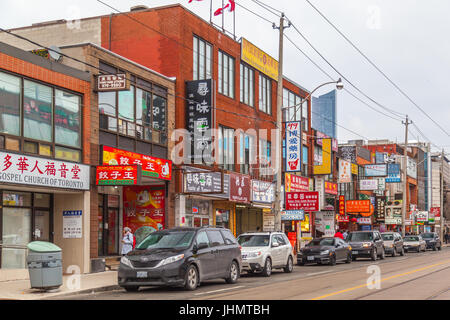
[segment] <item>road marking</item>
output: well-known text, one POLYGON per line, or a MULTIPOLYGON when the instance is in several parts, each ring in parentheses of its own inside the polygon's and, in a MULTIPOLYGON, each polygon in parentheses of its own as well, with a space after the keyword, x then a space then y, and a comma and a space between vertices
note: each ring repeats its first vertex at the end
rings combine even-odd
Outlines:
POLYGON ((332 270, 328 271, 324 271, 315 273, 310 273, 305 276, 312 276, 321 274, 330 273, 334 271, 332 270))
POLYGON ((216 290, 205 292, 194 294, 196 295, 200 295, 213 293, 225 291, 232 290, 244 287, 246 286, 237 286, 235 287, 222 289, 216 290))
MULTIPOLYGON (((403 273, 399 274, 386 278, 380 280, 380 283, 381 282, 389 280, 403 276, 411 274, 431 268, 450 262, 450 260, 446 260, 446 261, 431 265, 421 268, 413 270, 403 273)), ((324 295, 311 299, 312 300, 318 300, 343 293, 352 291, 357 289, 362 288, 367 286, 367 284, 362 284, 364 285, 361 285, 334 292, 329 294, 324 295)))

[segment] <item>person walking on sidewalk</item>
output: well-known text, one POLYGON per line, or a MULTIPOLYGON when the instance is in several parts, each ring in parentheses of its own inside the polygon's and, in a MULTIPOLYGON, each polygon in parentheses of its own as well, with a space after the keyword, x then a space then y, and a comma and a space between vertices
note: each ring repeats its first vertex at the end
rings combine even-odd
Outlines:
POLYGON ((121 253, 123 256, 133 250, 133 244, 134 236, 131 232, 131 230, 129 227, 125 227, 123 230, 122 248, 121 253))

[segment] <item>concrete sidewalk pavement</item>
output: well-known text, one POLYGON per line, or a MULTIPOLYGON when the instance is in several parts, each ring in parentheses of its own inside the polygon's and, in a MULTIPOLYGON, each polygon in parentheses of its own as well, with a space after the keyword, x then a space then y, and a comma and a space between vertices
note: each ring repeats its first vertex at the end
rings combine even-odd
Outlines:
POLYGON ((76 275, 67 275, 63 276, 63 285, 57 289, 45 292, 38 289, 30 289, 30 280, 4 281, 0 283, 0 300, 39 300, 54 297, 99 291, 111 290, 119 288, 117 282, 117 271, 104 271, 106 272, 76 275))

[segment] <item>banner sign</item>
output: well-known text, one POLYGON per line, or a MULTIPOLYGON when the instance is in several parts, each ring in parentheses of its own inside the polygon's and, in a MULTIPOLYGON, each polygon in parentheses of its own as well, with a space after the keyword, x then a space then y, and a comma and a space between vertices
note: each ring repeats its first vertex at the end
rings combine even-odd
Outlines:
POLYGON ((90 167, 79 163, 75 163, 31 156, 5 152, 0 152, 0 183, 6 183, 33 186, 39 186, 57 188, 62 188, 80 190, 90 190, 90 167))
POLYGON ((269 55, 254 45, 244 38, 242 38, 241 45, 241 59, 250 65, 258 70, 278 82, 278 62, 273 58, 269 55))
POLYGON ((297 191, 313 191, 313 186, 312 179, 295 175, 289 173, 285 173, 285 190, 286 192, 297 191))
POLYGON ((370 209, 371 204, 370 200, 347 200, 346 203, 346 212, 355 214, 356 213, 367 213, 371 211, 371 207, 370 209))
POLYGON ((141 176, 141 166, 137 165, 119 166, 96 166, 96 185, 136 185, 140 184, 141 176))
POLYGON ((338 195, 338 187, 337 183, 336 183, 325 181, 325 185, 324 189, 326 194, 338 195))
POLYGON ((314 165, 313 169, 313 173, 314 175, 327 174, 331 174, 331 151, 332 153, 331 146, 331 139, 322 139, 322 164, 320 165, 314 165))
POLYGON ((287 210, 281 212, 281 220, 284 221, 303 221, 305 217, 304 214, 304 210, 287 210))
POLYGON ((102 91, 100 92, 109 91, 113 91, 128 90, 129 88, 129 83, 127 83, 127 81, 126 74, 110 74, 106 75, 102 74, 97 76, 97 91, 102 91))
POLYGON ((187 106, 186 115, 186 125, 191 136, 191 151, 190 158, 191 162, 200 163, 212 163, 214 160, 212 156, 212 129, 215 127, 213 122, 214 92, 213 79, 205 79, 207 80, 187 81, 186 84, 186 102, 187 106))
POLYGON ((394 163, 389 163, 388 166, 388 175, 385 181, 387 182, 385 183, 397 183, 401 182, 400 164, 394 163))
POLYGON ((366 165, 364 166, 365 172, 365 176, 368 177, 382 177, 387 176, 387 165, 385 164, 369 164, 371 165, 366 165))
POLYGON ((401 205, 395 204, 397 205, 389 205, 385 206, 385 224, 402 224, 402 205, 400 204, 401 205))
POLYGON ((360 190, 377 190, 378 188, 378 181, 374 179, 368 180, 370 179, 363 179, 361 180, 360 181, 360 190))
POLYGON ((286 210, 303 210, 307 212, 319 211, 319 192, 286 192, 286 199, 285 203, 286 207, 286 210))
POLYGON ((164 159, 153 157, 148 155, 140 154, 103 145, 103 158, 102 165, 140 165, 142 168, 142 176, 145 177, 157 178, 165 180, 171 180, 172 176, 172 161, 164 159))
POLYGON ((344 214, 345 216, 346 210, 345 201, 345 197, 344 195, 340 195, 339 198, 339 215, 343 216, 344 214))
POLYGON ((302 147, 302 142, 300 137, 301 131, 301 121, 293 121, 291 122, 286 122, 285 133, 286 157, 285 171, 290 172, 297 172, 301 171, 302 159, 301 155, 302 147))
POLYGON ((266 203, 270 203, 270 204, 275 201, 275 184, 267 181, 253 180, 251 182, 252 187, 251 188, 251 201, 254 202, 266 203))
POLYGON ((251 181, 250 176, 236 173, 230 173, 230 195, 229 200, 231 201, 243 203, 250 203, 251 189, 250 185, 251 181))
POLYGON ((339 160, 339 183, 351 183, 352 181, 352 175, 351 166, 352 164, 348 161, 340 159, 339 160))

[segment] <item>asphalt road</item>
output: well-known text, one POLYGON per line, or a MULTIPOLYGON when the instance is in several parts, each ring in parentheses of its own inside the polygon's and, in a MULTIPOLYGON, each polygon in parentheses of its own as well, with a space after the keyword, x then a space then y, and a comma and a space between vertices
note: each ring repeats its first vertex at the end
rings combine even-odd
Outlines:
POLYGON ((343 300, 450 300, 450 247, 445 247, 440 251, 429 251, 422 253, 408 253, 404 256, 390 257, 373 262, 369 259, 360 259, 349 264, 339 263, 335 266, 316 265, 296 266, 291 274, 287 274, 282 271, 274 271, 271 277, 267 278, 258 275, 242 274, 238 282, 233 285, 228 285, 222 280, 206 281, 196 291, 190 292, 180 288, 169 288, 147 287, 141 288, 139 292, 131 293, 120 290, 88 294, 82 294, 56 298, 74 300, 177 300, 182 299, 207 300, 211 299, 226 300, 318 300, 326 299, 343 300), (377 279, 378 283, 372 282, 377 279))

